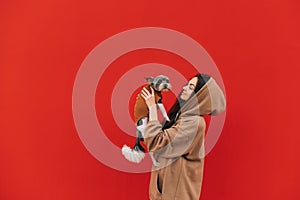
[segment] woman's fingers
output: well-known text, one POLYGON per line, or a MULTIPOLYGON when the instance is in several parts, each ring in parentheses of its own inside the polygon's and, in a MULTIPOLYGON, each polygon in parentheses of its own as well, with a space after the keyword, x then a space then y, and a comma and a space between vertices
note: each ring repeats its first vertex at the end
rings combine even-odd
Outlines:
POLYGON ((141 95, 145 101, 147 98, 145 95, 141 94, 141 95))
POLYGON ((156 104, 155 102, 154 91, 151 87, 151 93, 144 87, 141 92, 141 94, 140 94, 145 101, 148 107, 149 108, 156 104))
POLYGON ((153 96, 154 92, 154 91, 151 87, 151 93, 144 87, 142 91, 142 95, 143 93, 146 97, 149 96, 149 97, 153 96))
POLYGON ((151 95, 149 91, 144 87, 142 91, 144 91, 147 95, 151 95))
POLYGON ((151 95, 154 95, 154 91, 152 87, 150 87, 151 91, 151 95))
POLYGON ((148 95, 143 89, 141 95, 143 95, 144 98, 147 98, 148 96, 148 95))

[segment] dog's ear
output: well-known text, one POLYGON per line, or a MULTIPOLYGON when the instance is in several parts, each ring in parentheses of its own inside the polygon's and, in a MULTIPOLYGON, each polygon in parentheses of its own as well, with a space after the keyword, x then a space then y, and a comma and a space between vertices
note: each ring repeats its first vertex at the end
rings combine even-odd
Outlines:
POLYGON ((149 84, 153 83, 154 78, 152 77, 147 77, 145 78, 149 84))

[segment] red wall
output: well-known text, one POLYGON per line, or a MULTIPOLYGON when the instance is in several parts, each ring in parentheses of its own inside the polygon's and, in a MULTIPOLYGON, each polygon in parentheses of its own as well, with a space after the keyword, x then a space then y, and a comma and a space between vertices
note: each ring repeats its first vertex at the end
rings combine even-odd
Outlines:
MULTIPOLYGON (((299 96, 297 67, 299 67, 298 54, 300 49, 299 12, 300 5, 298 1, 269 0, 239 1, 177 1, 81 1, 47 1, 1 1, 0 6, 0 130, 0 200, 35 199, 77 200, 88 199, 147 199, 149 174, 130 174, 111 169, 98 161, 86 150, 78 136, 72 116, 72 91, 76 74, 82 62, 89 52, 102 41, 113 35, 132 28, 152 26, 169 28, 184 33, 199 42, 209 53, 217 65, 224 81, 227 97, 227 115, 223 131, 217 144, 211 153, 206 157, 203 186, 201 200, 251 200, 280 199, 295 200, 300 198, 300 193, 298 188, 300 175, 298 122, 299 96)), ((127 55, 114 65, 126 63, 132 66, 149 62, 159 62, 170 65, 180 63, 177 57, 152 50, 146 50, 127 55)), ((111 114, 108 108, 101 108, 101 99, 110 99, 111 91, 99 84, 96 97, 97 103, 97 112, 111 120, 111 114)), ((107 84, 118 79, 124 70, 111 67, 99 83, 107 84)), ((118 135, 122 134, 116 126, 107 124, 113 134, 108 137, 117 145, 121 147, 124 142, 118 135)), ((190 77, 195 73, 184 71, 183 75, 190 77)), ((178 69, 182 68, 187 63, 182 62, 178 69)), ((167 107, 173 102, 167 101, 167 107)))

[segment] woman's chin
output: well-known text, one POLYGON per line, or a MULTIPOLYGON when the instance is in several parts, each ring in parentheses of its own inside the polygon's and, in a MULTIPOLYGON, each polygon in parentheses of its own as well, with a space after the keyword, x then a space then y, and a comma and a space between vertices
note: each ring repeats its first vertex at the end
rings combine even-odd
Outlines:
POLYGON ((186 101, 186 99, 187 99, 185 95, 181 95, 179 98, 181 99, 179 100, 186 101))

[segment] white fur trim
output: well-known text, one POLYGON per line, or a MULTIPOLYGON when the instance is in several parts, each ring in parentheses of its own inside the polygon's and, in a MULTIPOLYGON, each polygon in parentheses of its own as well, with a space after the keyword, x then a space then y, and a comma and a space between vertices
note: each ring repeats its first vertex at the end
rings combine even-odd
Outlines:
POLYGON ((126 145, 125 144, 122 148, 122 153, 126 159, 132 162, 136 163, 140 163, 142 159, 144 159, 145 156, 144 152, 140 151, 137 151, 132 149, 126 145))

